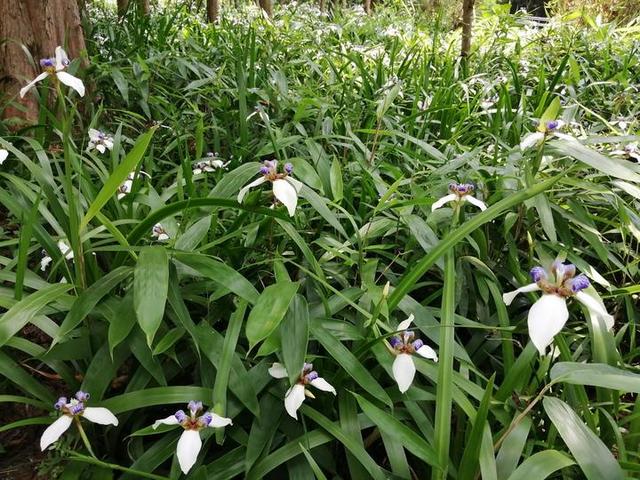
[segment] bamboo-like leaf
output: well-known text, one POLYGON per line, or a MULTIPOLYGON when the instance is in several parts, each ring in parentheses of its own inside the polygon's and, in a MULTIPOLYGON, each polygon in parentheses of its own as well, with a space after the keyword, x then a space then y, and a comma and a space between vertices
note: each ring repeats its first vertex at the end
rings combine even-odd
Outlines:
POLYGON ((251 349, 258 343, 266 338, 279 326, 287 311, 299 287, 297 283, 284 281, 268 286, 260 295, 252 309, 247 320, 246 327, 246 335, 251 349))
POLYGON ((147 247, 142 250, 138 258, 134 273, 134 290, 133 300, 135 312, 139 324, 146 337, 147 344, 151 347, 156 333, 162 322, 168 292, 169 274, 169 259, 165 248, 160 246, 147 247))

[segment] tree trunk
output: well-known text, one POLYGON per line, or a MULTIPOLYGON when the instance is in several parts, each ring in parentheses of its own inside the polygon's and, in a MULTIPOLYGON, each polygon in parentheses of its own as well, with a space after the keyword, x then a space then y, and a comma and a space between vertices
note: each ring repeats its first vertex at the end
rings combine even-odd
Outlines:
POLYGON ((531 15, 535 16, 544 17, 546 16, 546 8, 547 0, 511 0, 511 13, 515 13, 520 10, 524 9, 531 15))
POLYGON ((272 15, 272 0, 259 0, 259 4, 261 8, 265 11, 268 16, 271 17, 272 15))
POLYGON ((471 47, 471 41, 473 21, 474 4, 476 0, 464 0, 463 4, 462 21, 462 32, 461 51, 461 55, 463 58, 468 57, 471 47))
POLYGON ((150 13, 150 0, 139 0, 139 10, 142 15, 148 16, 150 13))
POLYGON ((370 14, 372 11, 372 0, 364 0, 364 9, 365 13, 370 14))
POLYGON ((129 0, 117 0, 117 7, 118 17, 123 17, 126 13, 128 9, 129 0))
POLYGON ((9 41, 0 43, 0 105, 9 105, 1 114, 3 118, 17 117, 31 121, 36 120, 38 115, 37 103, 32 93, 21 100, 18 95, 19 89, 40 73, 39 59, 53 57, 56 46, 64 46, 71 59, 78 57, 85 52, 85 41, 80 19, 77 0, 0 0, 0 39, 9 41), (25 111, 9 106, 11 100, 20 103, 25 111), (23 46, 31 53, 32 60, 26 55, 23 46))
POLYGON ((207 19, 209 23, 213 23, 217 22, 219 14, 219 0, 207 0, 207 19))

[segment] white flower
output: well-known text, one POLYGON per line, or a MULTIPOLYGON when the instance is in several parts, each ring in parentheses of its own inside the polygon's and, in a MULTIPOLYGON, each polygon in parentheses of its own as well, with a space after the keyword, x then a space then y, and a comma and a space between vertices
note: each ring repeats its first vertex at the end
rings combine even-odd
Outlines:
MULTIPOLYGON (((72 260, 74 257, 74 253, 71 247, 63 240, 59 240, 57 243, 58 248, 66 260, 72 260)), ((50 263, 52 262, 52 257, 46 254, 46 251, 43 251, 44 255, 41 261, 41 271, 45 271, 50 263)))
POLYGON ((590 286, 590 282, 584 274, 575 276, 575 266, 571 264, 565 264, 557 261, 552 264, 551 271, 553 281, 545 269, 539 266, 533 268, 530 273, 534 283, 523 286, 514 291, 503 294, 503 300, 506 305, 510 305, 515 297, 520 293, 543 291, 542 297, 533 304, 528 313, 528 327, 530 338, 540 353, 544 356, 546 348, 553 342, 553 337, 561 331, 567 320, 569 315, 566 303, 566 298, 573 297, 587 307, 591 317, 595 320, 599 318, 603 321, 607 329, 612 329, 614 322, 613 317, 607 313, 604 307, 597 299, 582 291, 590 286))
POLYGON ((105 133, 105 132, 94 129, 89 129, 89 137, 88 150, 97 150, 101 153, 103 153, 107 150, 111 151, 114 145, 113 142, 113 137, 105 133))
POLYGON ((173 415, 156 421, 152 427, 155 431, 160 425, 181 425, 184 430, 178 442, 176 452, 179 464, 183 473, 186 475, 195 463, 202 446, 202 443, 199 431, 207 427, 216 428, 232 425, 232 420, 215 414, 216 413, 207 412, 199 416, 197 414, 203 410, 202 402, 190 401, 188 404, 189 416, 183 410, 179 410, 173 415))
POLYGON ((60 411, 62 415, 48 427, 44 431, 40 440, 40 447, 42 451, 59 439, 62 434, 70 427, 75 418, 83 417, 92 422, 103 425, 118 425, 118 421, 114 414, 106 408, 100 407, 84 407, 90 396, 88 393, 80 391, 68 403, 66 397, 60 397, 54 405, 55 409, 60 411))
MULTIPOLYGON (((626 145, 621 149, 616 150, 611 152, 611 155, 620 156, 630 159, 632 158, 639 162, 640 162, 640 149, 637 142, 633 142, 626 145)), ((0 159, 1 157, 1 151, 0 152, 0 159)))
MULTIPOLYGON (((134 180, 135 180, 135 171, 131 171, 128 175, 125 181, 118 187, 118 191, 117 196, 118 200, 122 199, 126 195, 131 193, 134 180)), ((139 173, 150 178, 150 176, 141 169, 139 173)), ((161 226, 161 224, 155 224, 161 226)), ((157 235, 152 235, 155 236, 157 235)))
POLYGON ((193 174, 195 175, 208 172, 213 172, 219 169, 225 168, 229 163, 229 162, 224 163, 221 159, 217 158, 217 155, 210 152, 207 155, 208 159, 196 163, 193 169, 193 174))
POLYGON ((432 204, 432 212, 444 206, 445 204, 453 201, 462 203, 466 201, 479 208, 483 211, 487 208, 486 204, 471 195, 475 188, 473 184, 459 184, 454 182, 449 185, 449 190, 451 193, 439 199, 432 204))
POLYGON ((277 160, 265 161, 259 172, 264 176, 248 184, 241 189, 237 197, 238 203, 242 203, 245 196, 250 189, 260 185, 268 181, 272 183, 273 193, 276 199, 285 205, 290 216, 294 216, 299 192, 304 184, 291 177, 293 167, 290 163, 284 164, 284 173, 278 173, 277 168, 278 164, 277 160))
POLYGON ((161 223, 157 223, 153 226, 152 231, 152 237, 157 238, 158 241, 165 241, 169 239, 170 237, 168 233, 166 232, 161 223))
POLYGON ((520 147, 521 150, 525 150, 543 143, 547 137, 552 135, 560 137, 568 137, 557 132, 566 124, 561 120, 551 120, 544 123, 540 123, 536 132, 531 133, 527 135, 521 140, 520 147))
POLYGON ((0 165, 2 165, 8 157, 9 153, 7 150, 1 149, 0 150, 0 165))
POLYGON ((389 342, 397 355, 393 363, 392 370, 394 378, 401 393, 406 392, 412 384, 416 370, 412 354, 415 353, 423 357, 437 362, 438 358, 436 353, 431 347, 427 346, 419 339, 414 340, 415 336, 414 332, 407 330, 415 318, 413 314, 398 325, 397 330, 402 333, 398 336, 394 336, 390 337, 389 342))
MULTIPOLYGON (((306 396, 312 398, 316 397, 305 387, 309 384, 322 391, 330 392, 336 395, 336 389, 325 380, 318 376, 317 372, 313 371, 313 365, 305 362, 297 383, 290 387, 285 395, 284 402, 287 413, 292 417, 297 420, 297 411, 304 401, 306 396)), ((282 364, 275 362, 268 370, 271 376, 279 379, 288 377, 288 373, 282 364)))
POLYGON ((66 53, 59 45, 55 50, 55 58, 46 58, 40 60, 40 64, 44 71, 28 84, 20 90, 20 97, 23 99, 27 92, 39 82, 51 75, 62 83, 76 90, 79 95, 83 97, 85 93, 85 87, 82 81, 78 78, 69 74, 65 71, 70 63, 66 53))

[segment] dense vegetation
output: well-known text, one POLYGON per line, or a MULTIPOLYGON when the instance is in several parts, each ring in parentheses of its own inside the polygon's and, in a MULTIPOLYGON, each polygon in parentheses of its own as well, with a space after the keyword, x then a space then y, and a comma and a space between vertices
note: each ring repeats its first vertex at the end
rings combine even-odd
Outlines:
MULTIPOLYGON (((640 75, 640 27, 603 24, 579 14, 538 25, 498 7, 479 11, 470 58, 459 60, 459 32, 441 28, 447 19, 422 17, 404 7, 380 7, 368 16, 358 6, 323 13, 313 4, 293 2, 277 8, 271 20, 254 7, 225 10, 219 25, 208 25, 184 7, 117 20, 109 9, 90 7, 87 25, 88 67, 73 59, 68 69, 88 86, 83 98, 51 77, 27 94, 40 97, 40 123, 10 134, 11 121, 0 125, 0 147, 9 151, 0 173, 0 202, 3 207, 0 339, 0 402, 25 415, 6 415, 4 430, 24 429, 38 436, 60 415, 51 408, 58 398, 80 391, 77 401, 108 408, 118 418, 117 427, 81 422, 52 446, 39 467, 46 478, 179 478, 182 469, 175 454, 182 427, 153 424, 194 400, 234 424, 201 431, 204 444, 188 479, 347 478, 620 479, 639 475, 640 375, 637 371, 638 263, 640 184, 637 143, 640 75), (541 356, 527 314, 558 293, 562 279, 569 310, 567 322, 541 356), (282 401, 301 381, 317 387, 292 419, 282 401), (546 290, 503 300, 503 294, 528 283, 531 274, 546 290), (417 370, 410 387, 392 364, 406 354, 417 370), (264 174, 270 178, 237 201, 240 190, 264 174), (489 208, 480 210, 464 191, 468 187, 489 208), (434 350, 427 359, 413 353, 423 343, 434 350), (449 193, 455 199, 434 211, 432 204, 449 193), (596 306, 578 302, 579 293, 588 295, 596 306), (315 382, 312 369, 336 390, 315 382), (564 276, 558 261, 576 266, 564 276), (292 188, 274 183, 294 178, 292 188), (291 188, 300 197, 292 208, 291 188)), ((559 312, 547 310, 537 321, 552 331, 559 312)), ((9 449, 14 466, 22 461, 9 449)))

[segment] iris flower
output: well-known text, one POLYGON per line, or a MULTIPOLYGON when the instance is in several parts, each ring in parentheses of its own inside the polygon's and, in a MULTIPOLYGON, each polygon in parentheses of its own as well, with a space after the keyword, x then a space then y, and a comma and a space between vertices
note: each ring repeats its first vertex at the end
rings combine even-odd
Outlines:
POLYGON ((549 121, 540 123, 538 126, 537 131, 529 134, 523 138, 520 144, 520 149, 525 150, 538 145, 542 144, 547 137, 552 135, 561 136, 558 132, 565 124, 562 120, 551 120, 549 121))
POLYGON ((169 235, 164 228, 161 223, 157 223, 153 226, 152 231, 152 237, 156 238, 159 241, 164 241, 169 240, 170 236, 169 235))
MULTIPOLYGON (((125 196, 130 193, 131 193, 134 180, 135 180, 135 171, 131 171, 128 175, 126 179, 118 188, 117 192, 117 196, 118 200, 122 199, 125 196)), ((139 173, 150 178, 150 175, 140 169, 139 173)), ((161 224, 155 224, 161 226, 161 224)))
POLYGON ((114 414, 106 408, 100 407, 86 407, 85 405, 90 397, 89 393, 80 391, 68 402, 66 397, 60 397, 53 407, 63 414, 49 426, 45 430, 42 435, 40 441, 40 446, 42 451, 58 440, 61 436, 71 425, 75 418, 83 417, 91 422, 103 425, 118 425, 118 421, 114 414))
POLYGON ((9 154, 8 150, 0 149, 0 165, 2 165, 7 158, 9 154))
POLYGON ((179 464, 183 473, 186 475, 195 463, 202 446, 202 442, 200 436, 200 430, 210 427, 217 428, 227 426, 232 424, 232 420, 215 414, 216 413, 206 412, 201 415, 197 415, 203 411, 203 404, 199 401, 190 401, 188 404, 189 416, 183 410, 179 410, 173 415, 156 421, 152 427, 155 431, 160 425, 180 425, 184 430, 178 442, 176 452, 179 464))
POLYGON ((416 370, 412 354, 415 353, 427 359, 437 362, 438 358, 437 354, 431 347, 424 345, 423 341, 419 339, 415 339, 415 332, 407 330, 415 318, 413 314, 398 325, 397 329, 401 335, 390 337, 389 342, 397 356, 393 362, 392 371, 401 393, 406 392, 412 384, 416 370))
MULTIPOLYGON (((71 247, 63 240, 59 240, 57 243, 58 248, 66 260, 72 260, 74 257, 74 253, 71 247)), ((43 250, 44 257, 41 260, 41 271, 45 271, 48 267, 48 266, 52 261, 52 257, 51 257, 45 253, 47 252, 43 250)))
POLYGON ((223 160, 219 159, 215 153, 209 152, 207 155, 207 159, 196 163, 193 169, 193 174, 196 175, 202 173, 210 173, 223 168, 227 166, 229 162, 223 162, 223 160))
POLYGON ((106 150, 112 151, 114 145, 113 142, 113 137, 102 131, 94 129, 89 129, 89 139, 88 150, 97 150, 101 153, 105 153, 106 150))
POLYGON ((627 144, 621 149, 615 150, 611 152, 611 155, 620 156, 624 157, 628 159, 633 159, 640 162, 640 149, 637 142, 633 142, 628 144, 627 144))
POLYGON ((248 184, 241 189, 237 197, 238 203, 242 203, 245 196, 250 189, 260 185, 268 181, 272 183, 274 197, 283 204, 285 205, 290 216, 294 216, 298 198, 298 193, 304 184, 290 176, 293 170, 293 165, 287 162, 284 166, 284 172, 278 173, 278 160, 272 160, 270 161, 265 161, 259 172, 263 176, 248 184))
MULTIPOLYGON (((319 390, 336 394, 336 389, 324 379, 320 377, 317 372, 313 370, 313 365, 309 363, 305 363, 297 382, 289 388, 285 395, 284 402, 287 413, 292 417, 297 420, 297 411, 305 400, 305 397, 315 398, 312 392, 306 389, 306 385, 311 385, 319 390)), ((286 369, 282 364, 275 362, 268 370, 270 375, 275 378, 279 379, 288 377, 288 373, 286 369)))
POLYGON ((40 60, 40 64, 43 70, 42 73, 20 90, 20 97, 23 99, 27 92, 39 82, 50 76, 52 76, 62 83, 76 90, 79 95, 83 97, 85 93, 85 87, 82 80, 70 74, 65 71, 70 63, 66 53, 60 45, 55 50, 55 58, 45 58, 40 60))
POLYGON ((432 212, 442 207, 447 203, 452 202, 457 202, 462 203, 466 201, 479 208, 483 211, 487 208, 485 203, 475 198, 472 194, 474 192, 475 188, 473 184, 460 184, 454 182, 450 183, 448 188, 451 193, 439 199, 432 204, 432 212))
POLYGON ((503 299, 506 305, 510 305, 515 297, 520 293, 543 291, 542 297, 533 304, 528 313, 528 331, 531 339, 541 355, 545 354, 546 347, 552 343, 555 335, 560 332, 568 319, 569 314, 566 303, 567 299, 573 297, 587 308, 592 318, 601 318, 608 329, 613 327, 614 319, 597 299, 583 291, 591 285, 585 274, 575 275, 576 269, 574 265, 557 261, 552 264, 551 275, 543 268, 539 266, 534 267, 530 273, 533 283, 521 287, 514 291, 503 294, 503 299))

